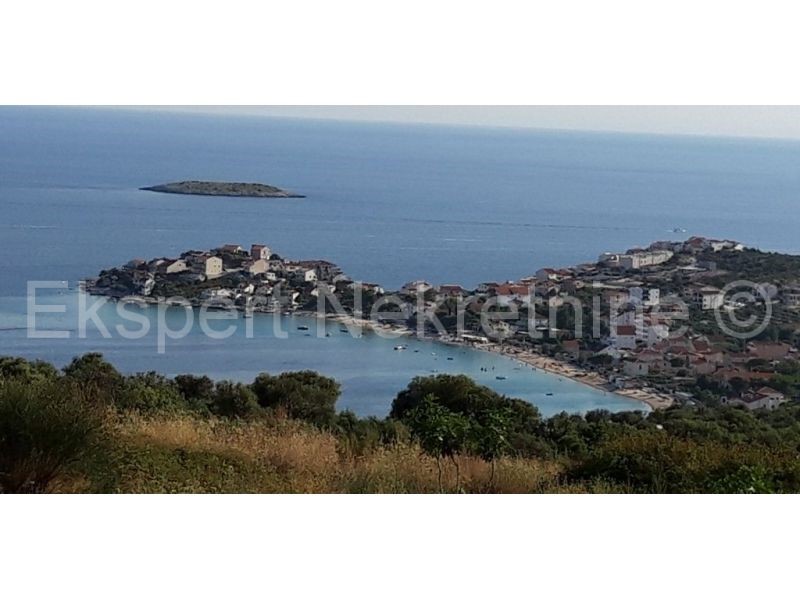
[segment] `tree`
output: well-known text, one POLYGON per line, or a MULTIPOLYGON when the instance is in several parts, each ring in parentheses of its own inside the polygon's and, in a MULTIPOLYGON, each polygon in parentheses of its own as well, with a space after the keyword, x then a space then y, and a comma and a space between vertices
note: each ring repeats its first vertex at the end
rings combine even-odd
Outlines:
POLYGON ((0 357, 0 381, 5 380, 12 380, 24 383, 37 383, 56 379, 59 375, 57 369, 48 363, 39 360, 33 361, 29 361, 25 359, 16 357, 0 357))
POLYGON ((197 376, 185 374, 176 376, 174 380, 178 390, 188 404, 196 408, 201 407, 206 407, 213 401, 214 383, 208 376, 197 376))
POLYGON ((63 370, 66 377, 80 386, 89 398, 97 399, 101 398, 112 401, 120 391, 124 378, 110 363, 106 361, 100 353, 88 353, 82 356, 74 358, 63 370))
POLYGON ((463 416, 449 410, 436 401, 435 397, 428 395, 406 415, 406 421, 412 434, 425 452, 436 459, 439 491, 443 492, 441 459, 447 457, 452 461, 456 470, 456 489, 460 489, 460 470, 455 455, 466 450, 470 426, 469 420, 463 416))
POLYGON ((114 399, 114 404, 117 408, 127 410, 136 410, 142 412, 148 412, 171 411, 185 408, 187 405, 175 382, 155 372, 139 373, 125 378, 118 393, 114 399))
POLYGON ((537 440, 541 423, 540 413, 536 407, 525 401, 503 396, 487 387, 478 384, 468 377, 461 375, 438 375, 427 377, 417 377, 394 399, 390 414, 391 418, 402 420, 427 397, 449 410, 471 420, 477 420, 484 412, 506 408, 509 421, 508 437, 511 447, 516 451, 529 455, 539 453, 540 445, 537 440))
POLYGON ((341 388, 335 380, 312 371, 302 371, 285 373, 275 376, 264 373, 260 374, 250 386, 255 394, 259 405, 265 408, 283 408, 291 418, 304 420, 320 426, 332 426, 336 417, 335 405, 339 397, 341 388))
POLYGON ((256 396, 247 385, 240 383, 236 383, 229 381, 221 381, 216 384, 214 391, 211 408, 214 413, 224 417, 237 418, 247 418, 256 415, 259 411, 259 407, 256 396))
POLYGON ((513 416, 509 408, 486 409, 478 415, 477 424, 472 427, 471 434, 473 446, 481 458, 490 462, 491 472, 489 485, 493 488, 494 484, 496 459, 501 456, 510 448, 509 437, 511 423, 513 416))
POLYGON ((102 419, 96 408, 86 404, 77 388, 61 382, 46 382, 34 384, 15 382, 2 382, 0 386, 0 491, 7 493, 38 493, 46 491, 57 477, 80 460, 86 458, 99 449, 102 431, 102 419))

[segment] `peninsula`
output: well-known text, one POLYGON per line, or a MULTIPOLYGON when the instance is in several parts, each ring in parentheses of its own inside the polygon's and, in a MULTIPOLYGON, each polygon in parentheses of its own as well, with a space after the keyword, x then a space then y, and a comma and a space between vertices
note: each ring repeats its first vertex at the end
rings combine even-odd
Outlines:
POLYGON ((445 343, 463 345, 508 355, 521 363, 662 408, 675 404, 738 405, 752 410, 771 409, 800 395, 800 276, 800 257, 762 252, 733 241, 693 237, 683 241, 662 241, 620 253, 605 253, 596 261, 562 269, 543 268, 517 281, 482 283, 472 291, 457 285, 436 286, 424 281, 410 282, 392 294, 397 310, 383 308, 378 316, 372 316, 373 306, 380 306, 389 295, 379 284, 355 282, 336 265, 324 260, 286 260, 263 244, 253 244, 249 250, 234 243, 210 250, 189 250, 176 258, 136 259, 121 267, 105 270, 95 279, 86 282, 87 292, 114 297, 137 296, 153 303, 177 296, 196 306, 207 303, 231 306, 243 311, 317 314, 320 294, 333 295, 347 314, 324 313, 344 322, 351 320, 373 328, 418 334, 420 313, 425 335, 445 343), (740 322, 769 313, 768 326, 748 339, 732 336, 720 320, 722 315, 735 315, 740 322), (744 280, 762 280, 752 296, 732 297, 724 291, 730 283, 744 280), (592 309, 584 318, 577 318, 575 304, 592 309), (483 318, 499 317, 500 321, 486 329, 483 318), (360 290, 361 305, 357 310, 354 297, 360 290), (460 303, 463 315, 455 317, 460 303))
POLYGON ((190 195, 265 198, 304 198, 305 196, 284 190, 274 186, 257 183, 245 183, 202 181, 182 181, 140 188, 144 191, 190 195))

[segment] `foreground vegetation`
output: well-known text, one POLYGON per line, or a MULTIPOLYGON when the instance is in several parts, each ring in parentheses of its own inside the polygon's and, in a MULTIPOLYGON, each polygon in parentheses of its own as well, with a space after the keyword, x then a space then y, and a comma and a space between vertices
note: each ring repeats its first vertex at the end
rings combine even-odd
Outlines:
POLYGON ((463 377, 442 375, 415 379, 395 399, 388 419, 360 419, 348 412, 337 413, 335 406, 340 391, 337 382, 312 372, 260 375, 250 385, 187 375, 169 379, 154 373, 123 376, 96 353, 77 358, 60 371, 46 363, 0 357, 0 491, 11 493, 31 492, 216 493, 240 492, 357 493, 494 492, 518 493, 549 492, 731 492, 795 492, 800 490, 800 406, 787 404, 772 412, 751 413, 735 408, 681 408, 651 414, 593 411, 584 416, 561 414, 544 420, 534 406, 502 396, 463 377))

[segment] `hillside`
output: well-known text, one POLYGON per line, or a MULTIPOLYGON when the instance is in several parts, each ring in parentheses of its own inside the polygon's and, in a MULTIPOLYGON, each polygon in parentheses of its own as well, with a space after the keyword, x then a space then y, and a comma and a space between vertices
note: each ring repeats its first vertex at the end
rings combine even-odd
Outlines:
POLYGON ((734 407, 670 409, 651 413, 590 411, 586 416, 562 414, 543 420, 534 406, 497 394, 462 376, 418 377, 397 395, 388 419, 362 418, 334 409, 341 389, 336 381, 312 372, 261 374, 250 385, 183 374, 172 379, 154 373, 122 374, 96 353, 78 357, 60 371, 47 363, 0 357, 0 493, 40 492, 203 493, 249 492, 340 493, 549 493, 580 492, 689 493, 796 492, 800 491, 800 405, 787 403, 772 411, 749 411, 734 407))

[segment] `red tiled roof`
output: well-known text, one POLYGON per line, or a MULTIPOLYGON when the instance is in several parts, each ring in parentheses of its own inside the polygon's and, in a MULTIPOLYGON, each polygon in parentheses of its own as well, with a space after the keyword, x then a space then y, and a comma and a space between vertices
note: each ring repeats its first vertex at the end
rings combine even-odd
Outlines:
POLYGON ((526 286, 522 285, 507 284, 503 284, 496 287, 495 291, 498 295, 502 295, 506 296, 511 295, 526 295, 530 292, 530 288, 526 286))

